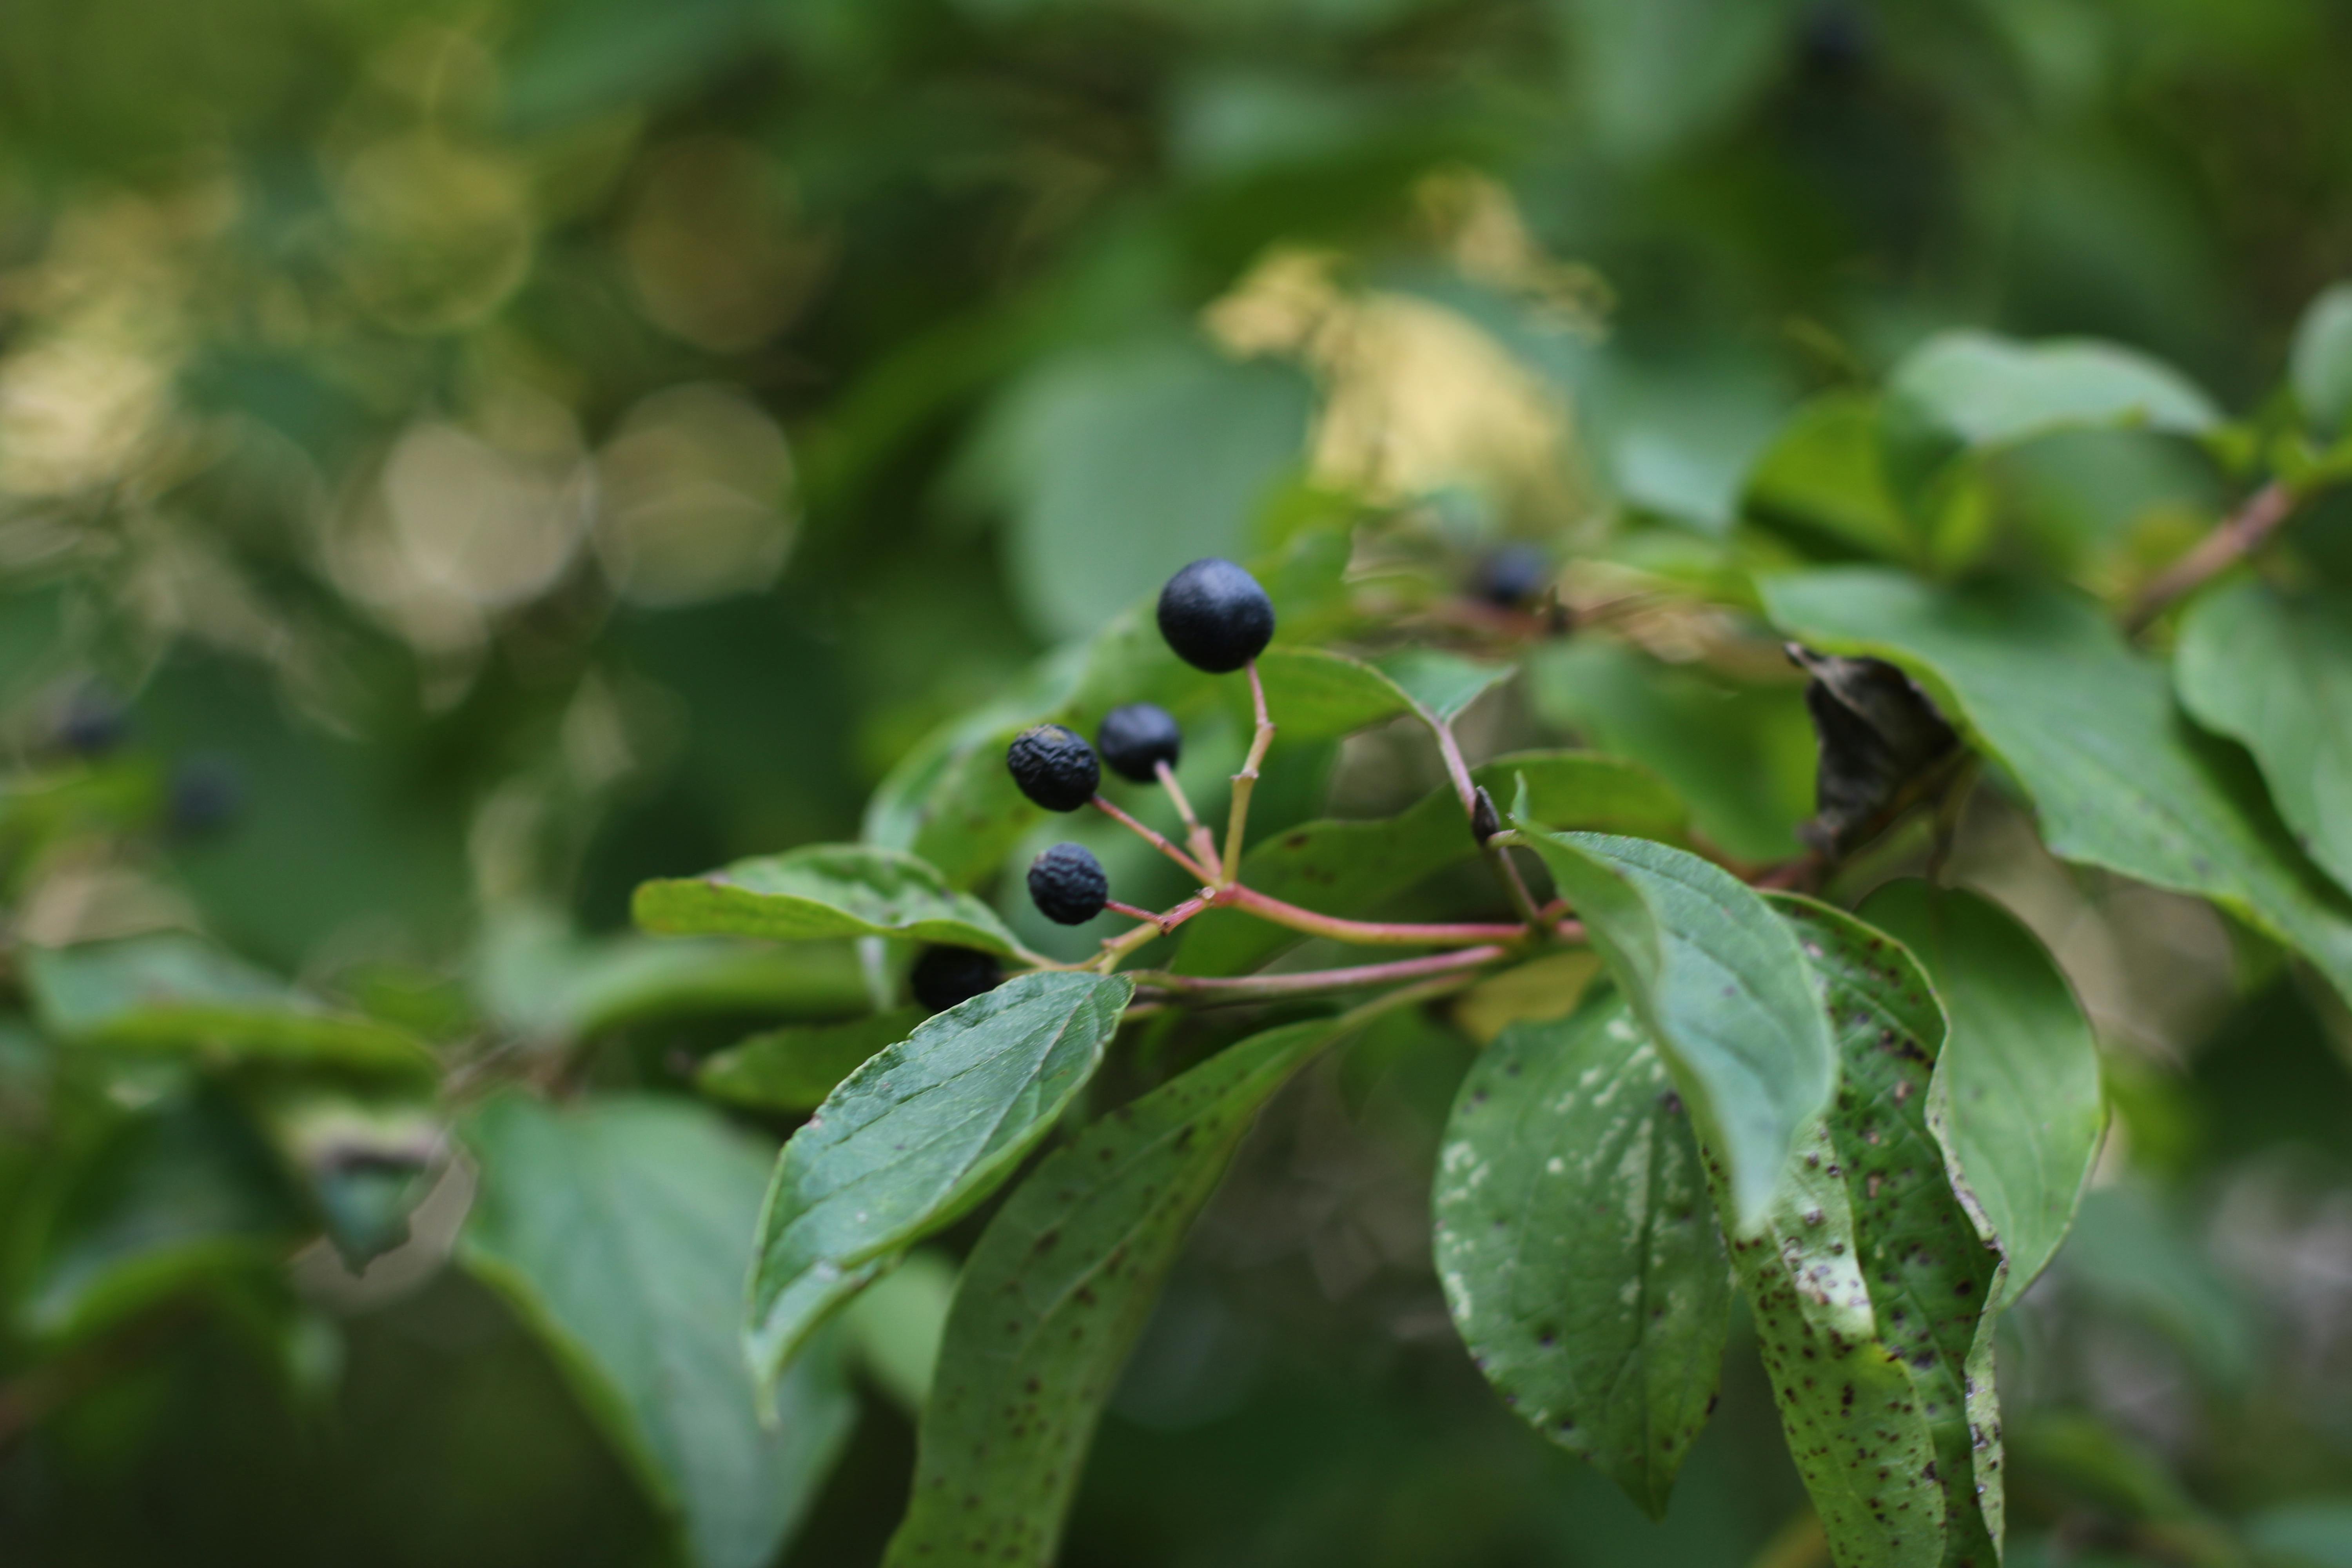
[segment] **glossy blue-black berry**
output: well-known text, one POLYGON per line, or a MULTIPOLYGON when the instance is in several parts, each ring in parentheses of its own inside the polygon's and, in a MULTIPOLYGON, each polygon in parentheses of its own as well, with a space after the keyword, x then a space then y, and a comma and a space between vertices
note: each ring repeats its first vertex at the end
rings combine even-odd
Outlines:
POLYGON ((995 988, 1003 980, 1003 968, 995 955, 970 948, 934 945, 924 949, 909 973, 909 986, 916 1002, 933 1012, 942 1011, 995 988))
POLYGON ((1106 715, 1097 731, 1097 745, 1102 760, 1115 772, 1134 782, 1148 783, 1155 778, 1158 765, 1163 762, 1173 768, 1181 754, 1181 733, 1176 720, 1163 709, 1151 703, 1131 703, 1114 709, 1106 715))
POLYGON ((1109 897, 1107 876, 1096 857, 1082 846, 1066 841, 1043 852, 1033 861, 1026 877, 1033 901, 1048 919, 1065 925, 1080 925, 1102 912, 1109 897))
POLYGON ((1249 573, 1231 561, 1211 557, 1191 563, 1168 581, 1158 601, 1158 624, 1167 643, 1185 661, 1213 674, 1241 669, 1267 646, 1276 624, 1274 607, 1265 590, 1249 573))
POLYGON ((235 763, 222 756, 200 755, 184 760, 172 773, 167 782, 165 812, 168 826, 178 836, 192 837, 208 836, 226 828, 243 808, 246 794, 243 774, 235 763))
POLYGON ((1100 779, 1100 767, 1093 748, 1080 736, 1061 725, 1034 726, 1017 736, 1007 750, 1007 766, 1025 797, 1048 810, 1069 813, 1084 805, 1097 793, 1100 779))
POLYGON ((1517 543, 1499 546, 1480 563, 1474 580, 1474 591, 1480 599, 1502 608, 1516 608, 1538 597, 1549 582, 1551 569, 1544 552, 1533 545, 1517 543))

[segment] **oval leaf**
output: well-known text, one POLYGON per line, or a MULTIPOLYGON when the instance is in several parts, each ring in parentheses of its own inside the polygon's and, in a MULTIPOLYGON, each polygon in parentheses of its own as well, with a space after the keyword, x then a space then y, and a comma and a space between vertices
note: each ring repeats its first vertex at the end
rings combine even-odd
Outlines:
POLYGON ((552 1351, 586 1407, 678 1523, 696 1568, 762 1568, 806 1510, 855 1419, 856 1403, 833 1357, 807 1357, 776 1397, 777 1420, 764 1426, 736 1337, 740 1286, 766 1163, 761 1152, 706 1110, 683 1101, 614 1098, 558 1110, 514 1095, 483 1106, 465 1133, 480 1168, 480 1184, 460 1247, 467 1266, 508 1298, 552 1351))
POLYGON ((2003 1262, 1939 1134, 1930 1085, 1948 1025, 1927 977, 1901 943, 1837 910, 1792 895, 1773 895, 1773 905, 1796 932, 1820 984, 1840 1051, 1841 1080, 1829 1125, 1853 1221, 1855 1253, 1870 1289, 1878 1341, 1907 1367, 1935 1448, 1935 1478, 1943 1489, 1947 1568, 1997 1568, 2003 1512, 2002 1447, 1993 1371, 1993 1311, 2003 1262))
POLYGON ((1077 1141, 1042 1163, 989 1226, 964 1268, 921 1427, 909 1513, 891 1541, 884 1568, 977 1562, 1040 1567, 1052 1563, 1095 1426, 1194 1219, 1210 1198, 1259 1109, 1338 1032, 1334 1022, 1318 1020, 1272 1030, 1235 1045, 1090 1127, 1077 1141))
POLYGON ((975 898, 952 889, 935 868, 911 854, 868 846, 821 844, 775 856, 747 859, 698 878, 659 880, 639 886, 633 905, 635 921, 647 930, 672 934, 732 935, 795 942, 871 935, 954 944, 1012 956, 1018 944, 992 910, 975 898))
POLYGON ((1391 678, 1368 664, 1320 648, 1277 646, 1265 650, 1255 660, 1270 713, 1284 740, 1337 739, 1416 710, 1412 698, 1391 678))
POLYGON ((2136 655, 2091 603, 2056 589, 1999 581, 1960 588, 1937 587, 1893 571, 1854 567, 1769 579, 1761 587, 1771 618, 1790 635, 1821 650, 1886 658, 1924 684, 1944 712, 2014 775, 2034 802, 2045 842, 2057 856, 2215 900, 2305 953, 2344 995, 2352 998, 2352 897, 2334 886, 2296 847, 2241 752, 2194 730, 2176 710, 2164 672, 2136 655))
POLYGON ((1972 1194, 2006 1253, 2008 1266, 1995 1307, 2015 1300, 2048 1264, 2071 1226, 2099 1152, 2105 1119, 2095 1037, 2063 975, 2032 933, 2000 907, 1975 893, 1906 879, 1882 887, 1862 906, 1863 918, 1906 944, 1927 968, 1949 1015, 1951 1037, 1939 1059, 1937 1088, 1949 1117, 1948 1140, 1972 1194))
POLYGON ((2175 679, 2183 704, 2200 725, 2242 742, 2255 757, 2276 806, 2305 851, 2346 889, 2352 890, 2352 593, 2326 592, 2286 597, 2252 580, 2202 594, 2183 617, 2175 656, 2175 679))
POLYGON ((703 1061, 696 1072, 696 1088, 713 1098, 754 1109, 803 1113, 816 1107, 855 1069, 888 1045, 906 1039, 928 1016, 923 1007, 908 1006, 832 1025, 790 1026, 756 1034, 703 1061))
POLYGON ((1726 1162, 1733 1197, 1725 1209, 1742 1234, 1759 1222, 1782 1177, 1790 1150, 1800 1131, 1826 1106, 1834 1082, 1835 1055, 1798 944, 1760 897, 1719 868, 1685 852, 1645 840, 1581 833, 1547 834, 1527 818, 1523 806, 1513 813, 1526 841, 1542 858, 1675 1076, 1700 1138, 1726 1162))
POLYGON ((2220 423, 2221 414, 2207 395, 2177 370, 2121 345, 2086 340, 2052 340, 2030 344, 1977 331, 1958 331, 1937 334, 1907 355, 1890 376, 1890 390, 1921 408, 1972 447, 2011 445, 2063 428, 2129 426, 2183 435, 2200 435, 2220 423))
POLYGON ((774 1379, 816 1326, 905 1247, 955 1219, 994 1190, 1047 1131, 1096 1068, 1134 987, 1128 978, 1070 972, 1025 973, 930 1019, 852 1072, 784 1147, 760 1218, 758 1256, 751 1277, 746 1352, 762 1382, 774 1379))
POLYGON ((27 948, 20 960, 36 1013, 47 1030, 68 1040, 135 1048, 221 1051, 231 1055, 305 1059, 344 1067, 409 1072, 430 1072, 435 1059, 421 1041, 387 1023, 333 1008, 192 935, 166 932, 58 949, 27 948))
POLYGON ((2352 415, 2352 283, 2339 282, 2322 291, 2305 310, 2296 327, 2290 355, 2290 381, 2307 424, 2326 442, 2342 436, 2352 415))
POLYGON ((1654 1519, 1662 1517, 1676 1472, 1716 1401, 1730 1304, 1729 1272, 1696 1144, 1664 1064, 1622 997, 1605 986, 1569 1018, 1508 1026, 1474 1065, 1456 1099, 1442 1146, 1433 1198, 1435 1261, 1452 1315, 1478 1367, 1517 1413, 1545 1436, 1592 1461, 1654 1519))

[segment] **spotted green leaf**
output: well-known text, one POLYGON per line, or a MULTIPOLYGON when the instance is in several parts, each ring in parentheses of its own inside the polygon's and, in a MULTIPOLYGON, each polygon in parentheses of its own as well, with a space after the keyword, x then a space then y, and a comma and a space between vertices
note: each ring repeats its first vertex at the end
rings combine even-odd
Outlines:
POLYGON ((760 1378, 772 1382, 824 1319, 912 1243, 950 1223, 992 1193, 1045 1134, 1093 1073, 1132 991, 1131 980, 1071 972, 1024 974, 929 1020, 850 1073, 785 1146, 759 1219, 759 1251, 751 1279, 746 1350, 760 1378))
POLYGON ((1828 1124, 1853 1220, 1854 1254, 1871 1294, 1877 1342, 1906 1365, 1935 1448, 1932 1477, 1942 1489, 1947 1568, 1997 1568, 2003 1512, 2001 1433, 1993 1374, 1993 1313, 2003 1259, 1948 1152, 1931 1079, 1948 1032, 1945 1016, 1920 964, 1899 942, 1839 910, 1794 896, 1774 895, 1772 904, 1796 932, 1815 974, 1839 1048, 1842 1077, 1828 1124))
POLYGON ((705 1059, 696 1072, 696 1088, 711 1097, 754 1109, 798 1112, 814 1109, 856 1068, 887 1046, 908 1037, 927 1016, 924 1008, 909 1006, 830 1025, 794 1026, 761 1032, 705 1059))
POLYGON ((20 957, 26 986, 43 1027, 64 1039, 139 1049, 216 1052, 230 1056, 294 1058, 352 1068, 411 1073, 430 1071, 434 1059, 420 1041, 393 1025, 333 1007, 192 935, 166 932, 58 949, 27 948, 20 957))
POLYGON ((465 1128, 481 1178, 460 1247, 467 1267, 507 1298, 551 1350, 583 1404, 677 1526, 694 1568, 758 1568, 771 1561, 813 1500, 855 1416, 855 1402, 834 1355, 805 1357, 776 1394, 774 1422, 763 1425, 736 1336, 740 1290, 766 1163, 763 1152, 706 1109, 674 1100, 609 1098, 558 1109, 510 1095, 486 1104, 465 1128))
POLYGON ((1734 1229, 1745 1233, 1761 1220, 1781 1181, 1792 1142, 1829 1101, 1836 1070, 1832 1042, 1797 942, 1759 896, 1710 861, 1652 841, 1585 833, 1547 833, 1531 821, 1523 797, 1512 817, 1528 844, 1539 855, 1665 1060, 1688 1106, 1698 1135, 1725 1163, 1730 1198, 1723 1206, 1734 1229))
POLYGON ((1825 652, 1870 655, 1892 660, 1922 683, 1972 741, 2010 771, 2034 802, 2043 838, 2054 854, 2163 887, 2210 898, 2304 952, 2343 994, 2352 997, 2352 896, 2335 887, 2296 847, 2242 752, 2197 731, 2175 708, 2164 672, 2136 655, 2092 604, 2055 588, 2004 581, 1941 588, 1886 569, 1848 568, 1768 579, 1761 587, 1770 617, 1790 635, 1825 652))
POLYGON ((1039 1166, 991 1223, 965 1267, 921 1426, 910 1507, 885 1557, 885 1568, 980 1563, 1039 1567, 1052 1563, 1096 1424, 1193 1221, 1214 1190, 1258 1110, 1336 1034, 1332 1022, 1314 1021, 1271 1030, 1234 1046, 1099 1122, 1039 1166))
MULTIPOLYGON (((1330 912, 1369 913, 1436 873, 1476 853, 1459 799, 1450 787, 1442 787, 1394 817, 1366 820, 1320 820, 1303 824, 1253 845, 1244 859, 1243 879, 1248 885, 1273 897, 1330 912)), ((1686 826, 1681 803, 1666 784, 1636 762, 1596 752, 1560 751, 1507 754, 1475 769, 1473 777, 1500 799, 1509 799, 1519 776, 1528 780, 1531 815, 1549 827, 1589 828, 1670 840, 1680 839, 1686 826)), ((1297 940, 1293 932, 1232 911, 1213 911, 1190 924, 1177 966, 1190 974, 1231 974, 1255 968, 1297 940)))
POLYGON ((1715 1404, 1730 1304, 1729 1272, 1696 1142, 1664 1064, 1619 994, 1603 985, 1569 1018, 1509 1026, 1475 1062, 1457 1095, 1442 1145, 1433 1196, 1435 1260, 1451 1313, 1475 1363, 1514 1410, 1546 1437, 1593 1462, 1654 1519, 1662 1516, 1678 1468, 1715 1404))
POLYGON ((2064 977, 2033 935, 1999 906, 1971 892, 1904 879, 1881 888, 1861 908, 1864 919, 1904 942, 1927 968, 1949 1015, 1950 1036, 1937 1069, 1938 1098, 1949 1110, 1947 1136, 1970 1191, 2008 1257, 1997 1308, 2015 1300, 2045 1268, 2071 1226, 2098 1153, 2105 1120, 2095 1038, 2064 977))
POLYGON ((2175 679, 2183 704, 2200 725, 2244 742, 2259 764, 2273 802, 2306 852, 2346 889, 2352 889, 2352 593, 2330 590, 2288 597, 2252 580, 2203 594, 2182 621, 2175 656, 2175 679))
POLYGON ((1007 955, 1017 952, 1017 943, 992 910, 975 898, 950 888, 937 869, 911 854, 861 845, 822 845, 741 861, 701 877, 652 881, 638 887, 634 902, 635 918, 646 930, 670 934, 740 936, 801 942, 872 935, 955 944, 1007 955))

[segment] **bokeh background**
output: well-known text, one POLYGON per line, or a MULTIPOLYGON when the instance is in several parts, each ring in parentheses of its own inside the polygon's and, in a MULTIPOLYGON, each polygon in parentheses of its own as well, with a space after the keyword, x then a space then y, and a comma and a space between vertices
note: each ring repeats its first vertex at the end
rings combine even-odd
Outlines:
MULTIPOLYGON (((1460 562, 1512 537, 1572 559, 1700 563, 1741 524, 1750 466, 1800 399, 1863 384, 1931 330, 2113 337, 2171 360, 2241 410, 2268 395, 2305 300, 2352 267, 2352 10, 2317 0, 12 0, 0 10, 0 728, 16 778, 105 756, 153 830, 100 834, 10 872, 10 939, 43 944, 185 924, 282 973, 432 1028, 515 941, 618 931, 636 881, 856 831, 866 793, 921 738, 1203 553, 1245 555, 1302 510, 1412 510, 1460 562)), ((2119 1118, 2105 1186, 2007 1344, 2021 1561, 2238 1563, 2218 1521, 2352 1487, 2352 1035, 2331 1005, 2186 902, 2056 868, 1994 800, 1971 817, 1959 864, 2028 915, 2066 963, 2102 1031, 2119 1118)), ((1286 1101, 1220 1206, 1105 1427, 1068 1552, 1071 1563, 1795 1564, 1819 1561, 1752 1354, 1736 1351, 1724 1406, 1662 1528, 1522 1432, 1465 1366, 1427 1268, 1426 1163, 1462 1057, 1433 1049, 1286 1101)), ((0 1335, 0 1555, 12 1563, 603 1564, 661 1561, 659 1524, 531 1339, 463 1275, 429 1271, 361 1298, 301 1285, 301 1333, 253 1335, 215 1311, 52 1391, 0 1335)), ((1722 844, 1769 859, 1810 806, 1811 751, 1790 683, 1765 681, 1734 740, 1687 679, 1601 647, 1565 667, 1551 719, 1655 756, 1722 844)), ((2206 527, 2221 486, 2183 450, 2126 436, 2080 436, 2002 459, 2003 546, 2105 588, 2206 527)), ((912 1428, 876 1396, 791 1563, 871 1562, 902 1500, 912 1428)), ((45 1158, 24 1042, 0 1057, 0 1205, 23 1198, 45 1158)), ((709 1037, 625 1031, 610 1072, 655 1079, 709 1037)))

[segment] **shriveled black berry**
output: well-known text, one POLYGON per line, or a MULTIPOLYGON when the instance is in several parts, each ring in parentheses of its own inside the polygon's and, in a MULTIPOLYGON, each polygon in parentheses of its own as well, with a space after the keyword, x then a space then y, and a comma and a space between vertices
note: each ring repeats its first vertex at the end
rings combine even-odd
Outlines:
POLYGON ((1482 846, 1502 830, 1502 825, 1496 806, 1489 791, 1484 786, 1478 786, 1475 792, 1470 825, 1474 839, 1482 846))
POLYGON ((1027 873, 1028 887, 1035 906, 1050 920, 1065 925, 1083 924, 1103 911, 1108 898, 1108 878, 1097 858, 1083 846, 1066 842, 1049 847, 1034 860, 1027 873))
POLYGON ((1049 810, 1064 813, 1079 809, 1097 793, 1100 779, 1100 767, 1093 748, 1080 736, 1063 726, 1048 724, 1033 727, 1017 736, 1007 750, 1007 766, 1025 797, 1049 810))
POLYGON ((910 990, 917 1003, 937 1013, 995 988, 1003 980, 1002 964, 993 954, 972 949, 954 946, 934 945, 926 948, 917 960, 909 974, 910 990))
POLYGON ((1097 731, 1097 743, 1102 761, 1122 776, 1138 783, 1150 783, 1156 775, 1157 765, 1164 762, 1173 768, 1181 753, 1181 731, 1175 719, 1161 707, 1149 703, 1131 703, 1115 709, 1106 715, 1097 731))
POLYGON ((1168 580, 1158 601, 1158 624, 1168 645, 1185 661, 1210 673, 1227 673, 1243 668, 1267 646, 1276 626, 1275 610, 1265 590, 1247 571, 1228 560, 1210 558, 1192 563, 1168 580))
POLYGON ((1479 598, 1500 608, 1517 608, 1538 596, 1546 585, 1551 570, 1544 552, 1533 545, 1517 543, 1500 546, 1481 561, 1474 579, 1474 590, 1479 598))

